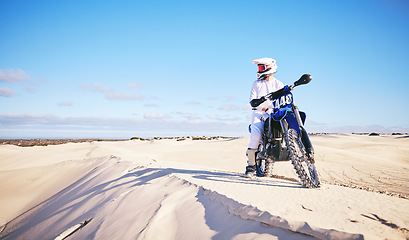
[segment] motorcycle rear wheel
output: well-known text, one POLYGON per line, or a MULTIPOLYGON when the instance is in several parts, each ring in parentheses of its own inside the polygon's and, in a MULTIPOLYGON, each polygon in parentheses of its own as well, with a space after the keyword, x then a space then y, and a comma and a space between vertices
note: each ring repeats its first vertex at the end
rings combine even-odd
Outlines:
POLYGON ((256 175, 259 177, 271 177, 274 175, 272 174, 273 168, 274 163, 271 159, 269 163, 266 162, 268 161, 267 158, 268 158, 266 149, 264 149, 264 144, 261 144, 260 143, 258 152, 256 152, 256 162, 255 166, 256 170, 256 175), (269 167, 266 166, 269 165, 269 167))
POLYGON ((300 178, 302 185, 308 188, 316 188, 320 187, 320 183, 317 170, 316 171, 315 165, 308 160, 307 157, 305 148, 297 132, 293 129, 289 129, 287 134, 285 136, 290 159, 299 178, 300 178))
POLYGON ((266 162, 267 160, 263 158, 258 158, 260 159, 256 159, 256 173, 258 177, 272 177, 273 175, 272 170, 273 172, 273 167, 274 163, 275 162, 271 161, 268 163, 266 162), (267 164, 269 164, 268 168, 267 165, 267 164))

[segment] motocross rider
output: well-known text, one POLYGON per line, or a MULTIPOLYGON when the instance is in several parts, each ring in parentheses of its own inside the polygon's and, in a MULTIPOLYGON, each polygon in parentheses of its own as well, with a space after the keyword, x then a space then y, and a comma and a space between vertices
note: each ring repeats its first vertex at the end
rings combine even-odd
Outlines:
MULTIPOLYGON (((246 168, 245 176, 252 178, 255 174, 255 167, 256 153, 262 136, 262 132, 264 128, 264 122, 268 117, 266 110, 269 108, 273 108, 272 100, 264 98, 265 95, 278 90, 284 87, 284 84, 272 76, 277 72, 276 60, 269 58, 261 58, 252 61, 253 64, 257 64, 258 68, 257 76, 257 80, 253 83, 250 96, 250 104, 253 106, 255 102, 262 103, 258 106, 253 108, 252 118, 250 127, 251 133, 250 142, 246 153, 248 166, 246 168)), ((264 169, 268 169, 267 163, 264 169)))

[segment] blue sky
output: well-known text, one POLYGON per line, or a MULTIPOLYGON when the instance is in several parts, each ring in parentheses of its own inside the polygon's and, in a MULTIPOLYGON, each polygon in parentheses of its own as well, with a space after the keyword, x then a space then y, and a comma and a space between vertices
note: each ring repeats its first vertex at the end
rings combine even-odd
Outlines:
POLYGON ((250 62, 256 58, 271 57, 277 60, 278 71, 274 76, 285 84, 290 84, 306 72, 313 76, 313 82, 294 90, 295 103, 308 114, 306 126, 309 132, 409 132, 408 91, 409 43, 409 2, 402 0, 304 1, 298 0, 238 1, 46 1, 0 0, 0 138, 117 138, 165 136, 208 135, 246 136, 251 113, 248 104, 250 89, 256 77, 256 66, 250 62))

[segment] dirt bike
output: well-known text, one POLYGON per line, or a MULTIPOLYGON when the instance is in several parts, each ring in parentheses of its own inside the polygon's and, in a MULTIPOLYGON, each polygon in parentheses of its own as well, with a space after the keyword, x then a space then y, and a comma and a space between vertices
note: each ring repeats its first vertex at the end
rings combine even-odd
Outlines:
POLYGON ((314 164, 314 150, 304 126, 306 115, 304 112, 300 112, 298 108, 293 101, 293 95, 291 92, 295 87, 309 83, 312 79, 311 75, 305 73, 301 78, 292 85, 288 85, 281 89, 271 93, 259 99, 252 99, 251 106, 255 108, 268 99, 272 100, 274 108, 266 111, 269 117, 264 120, 264 129, 256 156, 256 170, 257 176, 263 176, 272 177, 272 170, 275 161, 286 161, 290 160, 293 165, 296 172, 301 181, 302 185, 308 188, 318 188, 320 184, 317 170, 314 164))

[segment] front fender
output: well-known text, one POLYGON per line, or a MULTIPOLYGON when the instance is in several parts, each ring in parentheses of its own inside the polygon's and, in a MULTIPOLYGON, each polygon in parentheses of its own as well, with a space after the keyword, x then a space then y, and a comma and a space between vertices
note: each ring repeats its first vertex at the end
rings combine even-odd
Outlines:
POLYGON ((288 111, 288 112, 285 118, 290 128, 291 128, 297 131, 298 135, 301 136, 300 129, 300 127, 296 119, 295 115, 293 111, 288 111))

